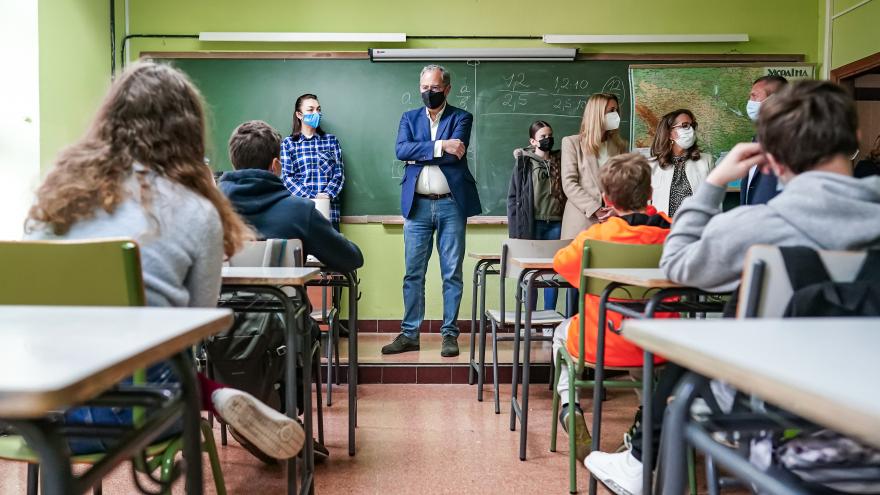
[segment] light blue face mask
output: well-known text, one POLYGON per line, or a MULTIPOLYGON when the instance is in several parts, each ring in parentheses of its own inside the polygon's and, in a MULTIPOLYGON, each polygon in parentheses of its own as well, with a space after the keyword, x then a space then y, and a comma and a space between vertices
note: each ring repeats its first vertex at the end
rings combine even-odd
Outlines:
POLYGON ((316 113, 304 114, 302 119, 303 123, 313 128, 318 128, 320 123, 322 113, 314 112, 316 113))
POLYGON ((746 107, 746 111, 749 118, 751 120, 754 122, 757 121, 762 102, 752 100, 748 100, 746 107))

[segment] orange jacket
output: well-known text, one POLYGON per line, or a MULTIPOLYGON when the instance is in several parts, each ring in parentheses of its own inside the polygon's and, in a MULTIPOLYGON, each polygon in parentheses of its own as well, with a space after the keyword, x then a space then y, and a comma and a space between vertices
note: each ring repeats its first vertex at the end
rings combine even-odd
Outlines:
MULTIPOLYGON (((597 223, 579 234, 570 245, 558 251, 554 258, 554 269, 574 287, 578 287, 580 280, 580 272, 584 241, 587 239, 634 244, 662 244, 669 232, 669 228, 641 225, 633 226, 619 217, 613 217, 603 223, 597 223)), ((607 331, 605 337, 605 366, 618 367, 630 367, 643 366, 643 351, 623 337, 613 332, 607 331)), ((595 363, 596 355, 599 296, 585 295, 585 302, 585 362, 595 363)), ((578 328, 579 316, 575 314, 570 324, 566 341, 566 348, 573 357, 578 357, 578 328)), ((611 323, 619 329, 623 318, 619 313, 608 311, 606 321, 611 323)), ((675 318, 680 316, 676 313, 657 313, 656 318, 675 318)), ((655 357, 655 362, 662 362, 663 358, 655 357)), ((668 223, 669 219, 664 213, 660 213, 668 223)))

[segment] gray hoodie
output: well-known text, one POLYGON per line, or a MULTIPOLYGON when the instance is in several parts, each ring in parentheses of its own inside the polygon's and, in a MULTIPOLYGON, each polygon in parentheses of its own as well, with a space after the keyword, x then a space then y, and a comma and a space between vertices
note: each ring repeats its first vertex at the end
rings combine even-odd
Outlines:
POLYGON ((720 206, 725 190, 707 183, 698 189, 697 193, 683 202, 674 219, 670 233, 666 240, 660 266, 672 281, 708 290, 733 291, 739 283, 746 253, 751 245, 800 246, 831 250, 858 250, 880 246, 880 177, 855 178, 834 173, 811 171, 796 175, 780 194, 765 205, 742 206, 721 215, 720 206))

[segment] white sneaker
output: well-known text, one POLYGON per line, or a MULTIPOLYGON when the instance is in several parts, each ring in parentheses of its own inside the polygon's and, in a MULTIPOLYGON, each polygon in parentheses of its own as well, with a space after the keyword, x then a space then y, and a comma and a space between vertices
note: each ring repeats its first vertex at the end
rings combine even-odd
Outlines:
POLYGON ((584 461, 585 466, 594 476, 616 494, 621 495, 642 495, 643 478, 642 473, 643 465, 629 451, 611 454, 598 451, 594 451, 587 456, 584 461))
POLYGON ((296 421, 273 409, 248 393, 232 388, 223 388, 214 391, 211 397, 214 407, 221 419, 249 441, 262 452, 277 459, 286 459, 295 456, 302 448, 305 436, 302 426, 296 421))

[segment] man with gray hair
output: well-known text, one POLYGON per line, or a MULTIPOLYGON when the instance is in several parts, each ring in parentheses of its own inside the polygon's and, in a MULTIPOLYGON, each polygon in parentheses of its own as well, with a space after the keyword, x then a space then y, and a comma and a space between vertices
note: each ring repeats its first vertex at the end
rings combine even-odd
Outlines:
POLYGON ((424 318, 425 298, 425 276, 435 233, 443 286, 443 315, 441 357, 451 357, 459 355, 457 321, 463 286, 462 273, 467 217, 477 215, 482 211, 474 178, 469 171, 466 155, 473 121, 472 115, 466 111, 449 105, 446 100, 451 88, 450 74, 441 66, 429 65, 421 70, 419 85, 420 94, 425 106, 405 112, 401 117, 396 146, 397 159, 406 162, 404 178, 402 182, 401 209, 404 218, 405 272, 403 283, 404 315, 401 322, 401 333, 389 344, 382 348, 383 355, 420 350, 419 329, 424 318))

